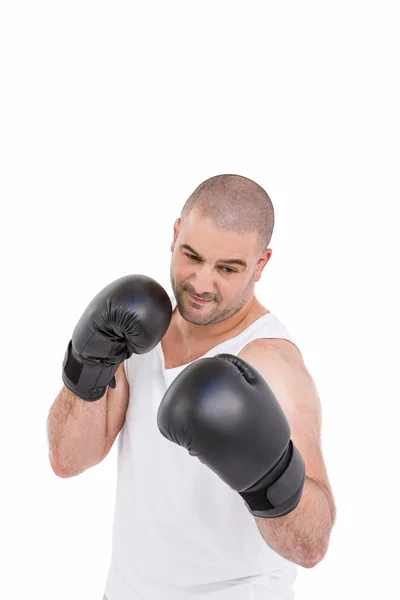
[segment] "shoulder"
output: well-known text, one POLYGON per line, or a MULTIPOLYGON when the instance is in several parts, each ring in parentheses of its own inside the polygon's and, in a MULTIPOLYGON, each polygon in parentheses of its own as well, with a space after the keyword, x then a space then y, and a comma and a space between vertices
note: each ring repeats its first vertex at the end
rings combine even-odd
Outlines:
POLYGON ((290 374, 290 378, 298 377, 302 374, 311 378, 304 362, 303 357, 299 349, 294 343, 289 340, 281 338, 261 338, 250 341, 241 351, 238 356, 252 365, 263 374, 268 371, 271 377, 275 374, 279 377, 279 374, 286 377, 290 374))
POLYGON ((249 342, 242 350, 240 354, 254 355, 263 354, 273 354, 287 360, 297 362, 304 363, 302 355, 298 347, 290 340, 283 338, 259 338, 249 342))
POLYGON ((293 411, 297 412, 300 406, 303 411, 306 407, 319 414, 320 405, 318 393, 312 377, 305 364, 298 347, 289 340, 277 338, 261 338, 250 342, 241 350, 238 356, 253 366, 262 375, 273 390, 279 393, 278 399, 281 403, 284 410, 289 412, 288 419, 293 411))

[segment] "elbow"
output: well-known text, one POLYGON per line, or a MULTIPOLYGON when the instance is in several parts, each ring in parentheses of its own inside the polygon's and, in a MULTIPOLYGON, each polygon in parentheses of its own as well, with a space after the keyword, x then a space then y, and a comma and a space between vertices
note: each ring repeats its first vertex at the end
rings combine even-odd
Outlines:
POLYGON ((56 465, 51 464, 51 467, 55 475, 61 478, 66 478, 69 477, 65 474, 55 466, 56 465))
POLYGON ((54 451, 50 447, 48 457, 51 468, 55 475, 57 475, 59 477, 63 477, 59 468, 56 462, 54 454, 54 451))
POLYGON ((311 557, 313 558, 304 559, 300 564, 303 568, 310 569, 315 567, 321 561, 323 557, 311 557))
POLYGON ((50 464, 50 465, 54 474, 58 476, 58 477, 65 478, 66 476, 59 467, 59 466, 55 458, 55 454, 51 447, 50 447, 48 456, 50 464))
POLYGON ((59 464, 54 458, 54 457, 50 455, 49 458, 50 465, 52 469, 52 470, 57 477, 62 478, 64 479, 73 477, 84 471, 86 469, 83 469, 79 471, 74 471, 70 469, 63 469, 59 464))
POLYGON ((68 474, 59 468, 59 467, 54 461, 50 460, 50 464, 53 471, 55 475, 61 478, 66 478, 71 477, 71 474, 68 474))
POLYGON ((301 562, 300 565, 304 568, 309 569, 313 568, 319 564, 325 556, 327 552, 328 546, 326 546, 322 549, 316 549, 313 553, 309 553, 301 562))
POLYGON ((86 470, 86 468, 82 469, 78 471, 70 471, 70 472, 63 470, 59 469, 56 465, 51 464, 52 469, 55 474, 56 475, 61 478, 65 479, 67 478, 71 478, 78 475, 86 470))

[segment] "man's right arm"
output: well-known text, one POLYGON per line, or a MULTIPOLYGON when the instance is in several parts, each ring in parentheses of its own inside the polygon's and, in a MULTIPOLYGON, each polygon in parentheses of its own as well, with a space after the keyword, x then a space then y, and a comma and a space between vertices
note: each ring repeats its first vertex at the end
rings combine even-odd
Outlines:
POLYGON ((143 354, 151 351, 160 341, 169 327, 172 316, 172 304, 167 292, 153 279, 144 275, 132 275, 121 277, 104 287, 88 304, 74 329, 64 356, 62 374, 64 385, 50 410, 48 420, 49 459, 54 472, 61 477, 72 477, 99 463, 108 453, 125 420, 129 397, 129 387, 124 370, 124 361, 134 354, 143 354))
POLYGON ((129 386, 122 362, 115 373, 116 384, 115 388, 108 386, 105 394, 98 400, 94 402, 88 402, 77 396, 64 385, 50 410, 47 422, 49 449, 49 459, 54 472, 59 476, 65 478, 77 475, 102 461, 110 450, 125 421, 126 413, 129 401, 129 386))

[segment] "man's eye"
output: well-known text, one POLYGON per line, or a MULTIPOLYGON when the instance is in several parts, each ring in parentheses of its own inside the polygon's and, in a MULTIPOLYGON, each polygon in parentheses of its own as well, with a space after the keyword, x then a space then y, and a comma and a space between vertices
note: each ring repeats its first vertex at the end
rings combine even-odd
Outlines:
MULTIPOLYGON (((237 271, 228 267, 226 267, 220 266, 222 267, 218 267, 227 274, 233 274, 237 272, 237 271)), ((184 252, 184 255, 188 257, 189 259, 193 261, 198 262, 201 260, 197 256, 184 252)))

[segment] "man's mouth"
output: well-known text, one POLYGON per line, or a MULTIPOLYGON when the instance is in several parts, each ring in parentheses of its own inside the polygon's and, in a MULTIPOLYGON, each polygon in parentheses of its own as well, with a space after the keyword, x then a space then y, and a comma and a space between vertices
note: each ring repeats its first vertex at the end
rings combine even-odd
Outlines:
POLYGON ((188 293, 193 300, 199 303, 201 303, 205 304, 209 302, 211 302, 211 300, 206 300, 199 298, 196 296, 195 296, 189 292, 188 293))

